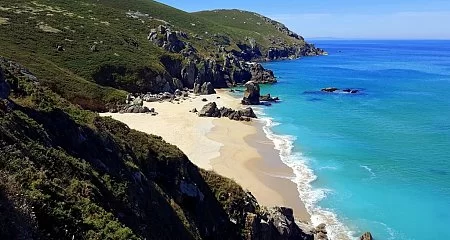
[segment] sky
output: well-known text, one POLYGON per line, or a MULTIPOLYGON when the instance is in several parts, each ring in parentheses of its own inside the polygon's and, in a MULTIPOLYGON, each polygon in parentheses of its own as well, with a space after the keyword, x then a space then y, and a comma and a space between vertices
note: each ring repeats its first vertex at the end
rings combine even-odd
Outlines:
POLYGON ((450 39, 450 0, 307 0, 274 0, 268 1, 258 0, 195 0, 191 1, 185 0, 160 0, 158 1, 188 12, 216 9, 239 9, 257 12, 283 23, 292 30, 307 38, 334 38, 357 39, 450 39))

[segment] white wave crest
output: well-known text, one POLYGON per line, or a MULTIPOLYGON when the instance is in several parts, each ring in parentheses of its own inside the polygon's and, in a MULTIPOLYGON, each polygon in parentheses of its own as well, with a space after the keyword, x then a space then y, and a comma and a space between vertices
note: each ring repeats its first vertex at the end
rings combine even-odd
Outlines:
POLYGON ((257 109, 258 116, 264 116, 259 119, 264 123, 263 130, 268 138, 273 141, 276 150, 278 150, 282 161, 293 170, 295 177, 290 179, 297 185, 300 199, 303 201, 308 212, 311 216, 311 223, 315 226, 325 222, 329 238, 332 239, 353 239, 353 232, 341 222, 339 221, 338 216, 329 209, 325 209, 317 206, 317 203, 326 197, 332 191, 328 189, 313 189, 311 183, 317 179, 317 178, 312 169, 309 168, 307 160, 301 153, 293 151, 294 147, 295 136, 285 135, 277 135, 272 130, 273 127, 279 125, 279 123, 273 121, 273 119, 264 114, 262 109, 257 109))

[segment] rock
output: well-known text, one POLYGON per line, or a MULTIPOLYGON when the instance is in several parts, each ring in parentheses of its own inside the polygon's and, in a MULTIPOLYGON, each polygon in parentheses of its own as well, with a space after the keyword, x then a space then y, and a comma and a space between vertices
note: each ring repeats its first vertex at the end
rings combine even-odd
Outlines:
POLYGON ((210 82, 206 82, 201 85, 197 83, 194 84, 194 94, 202 95, 206 95, 215 94, 216 92, 214 89, 214 88, 210 82))
POLYGON ((0 99, 7 99, 9 97, 10 91, 11 90, 9 85, 6 81, 6 77, 1 68, 0 70, 0 99))
POLYGON ((242 110, 238 110, 240 111, 242 116, 252 118, 257 118, 257 117, 252 108, 250 107, 247 108, 242 110))
POLYGON ((245 84, 246 89, 244 93, 244 97, 242 101, 242 104, 247 105, 259 105, 260 103, 260 88, 258 84, 252 81, 250 81, 245 84))
POLYGON ((199 111, 195 108, 189 111, 189 112, 193 113, 197 113, 199 111))
POLYGON ((199 115, 201 117, 218 117, 220 116, 220 112, 215 102, 211 102, 207 104, 200 110, 199 115))
POLYGON ((134 99, 131 104, 135 106, 143 106, 143 99, 140 97, 138 97, 134 99))
POLYGON ((204 195, 200 190, 194 183, 190 183, 184 180, 182 180, 180 184, 180 192, 188 197, 198 199, 199 201, 203 201, 204 199, 204 195))
POLYGON ((147 107, 143 107, 139 109, 139 113, 146 113, 150 112, 150 109, 147 107))
POLYGON ((203 102, 207 102, 208 100, 205 98, 202 99, 203 102))
POLYGON ((275 207, 268 210, 264 210, 262 217, 260 214, 248 213, 245 220, 245 225, 246 233, 245 239, 260 240, 269 240, 273 239, 280 240, 292 240, 296 239, 301 240, 314 240, 314 235, 306 233, 296 225, 293 215, 292 209, 281 207, 275 207))
POLYGON ((279 98, 277 97, 272 98, 270 94, 266 94, 268 95, 264 95, 260 96, 260 101, 273 102, 279 101, 279 98))
POLYGON ((251 81, 252 81, 263 84, 268 83, 273 83, 277 82, 273 73, 274 72, 270 70, 266 70, 260 63, 251 63, 250 66, 249 70, 252 77, 251 76, 251 81))
POLYGON ((353 93, 358 93, 360 91, 358 90, 351 90, 350 93, 355 94, 353 93))
POLYGON ((319 224, 314 230, 314 234, 315 240, 328 240, 327 232, 326 227, 326 225, 322 223, 323 224, 319 224))
POLYGON ((321 91, 324 92, 334 92, 338 90, 339 90, 339 88, 333 87, 329 87, 327 88, 322 88, 321 91))
POLYGON ((193 92, 195 94, 200 95, 201 91, 201 85, 197 83, 194 83, 194 87, 193 92))
POLYGON ((181 80, 177 78, 172 78, 172 83, 174 87, 174 89, 183 89, 183 84, 181 80))
POLYGON ((178 96, 182 96, 183 94, 184 93, 180 90, 178 89, 176 89, 174 93, 174 95, 178 96))
POLYGON ((197 72, 198 70, 194 61, 188 60, 188 61, 185 67, 182 68, 181 72, 181 76, 183 81, 183 85, 190 88, 194 87, 195 80, 197 76, 197 72))
POLYGON ((373 238, 370 232, 367 232, 365 233, 358 239, 363 240, 373 240, 373 238))
POLYGON ((201 90, 202 94, 207 95, 211 94, 215 94, 216 92, 213 87, 211 83, 212 82, 206 82, 202 85, 201 90))
POLYGON ((64 46, 58 45, 56 48, 57 51, 64 51, 66 50, 62 47, 64 46))

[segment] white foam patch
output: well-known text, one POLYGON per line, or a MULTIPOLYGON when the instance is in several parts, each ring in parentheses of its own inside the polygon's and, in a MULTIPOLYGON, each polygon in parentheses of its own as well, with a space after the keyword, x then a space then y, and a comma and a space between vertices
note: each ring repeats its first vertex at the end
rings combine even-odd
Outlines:
POLYGON ((325 222, 329 239, 354 239, 353 235, 354 233, 340 221, 337 215, 329 209, 322 208, 316 205, 332 191, 328 189, 313 189, 311 183, 318 178, 308 166, 308 160, 298 152, 293 152, 295 136, 283 135, 278 135, 272 132, 272 127, 279 125, 279 123, 273 121, 273 119, 266 116, 261 108, 254 108, 255 112, 260 116, 260 121, 264 122, 263 130, 268 138, 273 141, 276 150, 278 150, 282 161, 294 170, 295 178, 290 178, 297 186, 300 198, 303 202, 308 212, 311 216, 311 223, 315 226, 325 222))

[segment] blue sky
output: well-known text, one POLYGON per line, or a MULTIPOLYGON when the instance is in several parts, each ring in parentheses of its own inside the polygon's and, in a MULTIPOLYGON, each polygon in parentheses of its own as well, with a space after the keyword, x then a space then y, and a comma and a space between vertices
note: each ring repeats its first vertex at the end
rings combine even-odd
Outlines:
POLYGON ((263 1, 251 0, 227 0, 223 1, 215 0, 195 0, 191 1, 183 0, 159 0, 161 2, 189 12, 211 9, 234 8, 257 12, 282 22, 296 32, 308 38, 323 37, 328 37, 358 39, 450 39, 450 0, 340 0, 312 0, 304 1, 282 0, 263 1))

